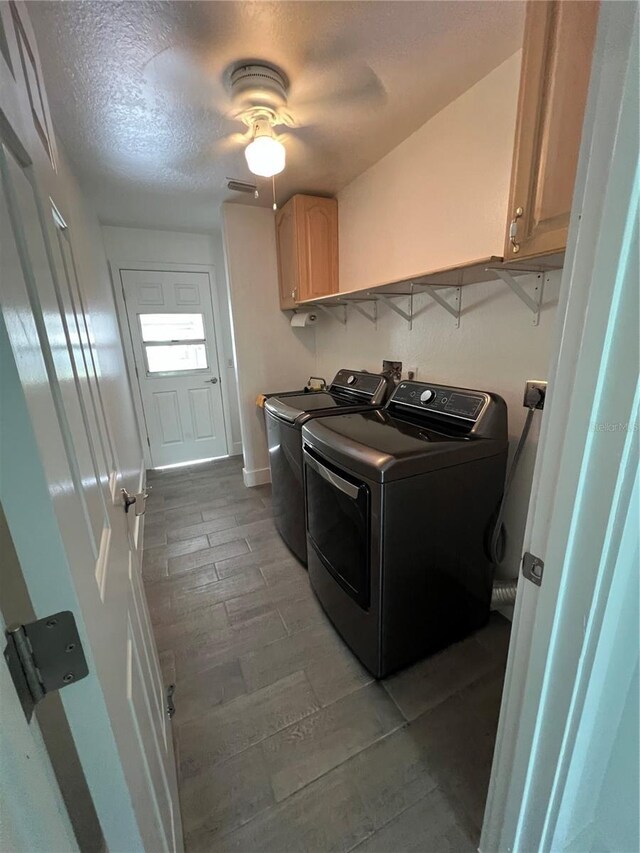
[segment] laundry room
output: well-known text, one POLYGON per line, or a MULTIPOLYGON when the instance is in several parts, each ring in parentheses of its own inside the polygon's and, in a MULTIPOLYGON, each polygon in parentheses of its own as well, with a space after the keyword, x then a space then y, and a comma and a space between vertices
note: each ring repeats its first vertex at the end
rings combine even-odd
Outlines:
POLYGON ((89 0, 0 0, 0 546, 0 622, 4 639, 0 752, 11 772, 0 774, 0 850, 94 853, 473 853, 639 850, 638 725, 638 229, 638 4, 633 0, 89 0))
MULTIPOLYGON (((329 293, 317 300, 283 301, 287 263, 285 241, 273 231, 270 213, 231 203, 222 207, 245 433, 245 477, 259 480, 270 476, 264 425, 254 403, 257 394, 298 386, 307 373, 322 376, 328 383, 341 367, 380 372, 384 359, 402 362, 401 376, 423 382, 486 390, 500 395, 507 402, 510 446, 513 455, 526 420, 526 380, 547 381, 566 232, 554 235, 553 251, 524 263, 519 252, 495 262, 508 251, 509 210, 522 50, 518 50, 337 194, 333 215, 337 221, 334 246, 326 246, 327 257, 313 257, 319 268, 309 272, 319 293, 329 293), (256 264, 267 287, 258 295, 252 282, 256 264), (256 356, 256 334, 271 345, 256 356), (256 310, 262 321, 260 330, 255 329, 256 310), (332 263, 338 274, 328 275, 332 263), (308 325, 294 325, 298 317, 308 325)), ((504 510, 504 553, 496 577, 506 581, 518 578, 540 424, 540 410, 530 424, 504 510)), ((277 223, 286 222, 287 211, 277 211, 277 223)))

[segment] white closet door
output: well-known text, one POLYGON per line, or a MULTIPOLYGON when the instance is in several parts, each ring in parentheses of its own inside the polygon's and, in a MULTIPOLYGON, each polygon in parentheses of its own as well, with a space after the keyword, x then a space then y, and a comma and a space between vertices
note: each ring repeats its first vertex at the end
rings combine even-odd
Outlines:
MULTIPOLYGON (((125 514, 119 491, 120 474, 101 394, 99 375, 73 254, 72 236, 38 191, 32 168, 23 166, 6 145, 1 145, 0 248, 3 261, 3 315, 59 528, 82 619, 87 633, 94 667, 90 676, 99 679, 142 844, 148 851, 174 851, 182 848, 175 765, 163 686, 143 592, 132 533, 133 513, 125 514)), ((33 589, 51 569, 44 554, 41 562, 26 564, 20 553, 24 531, 14 529, 24 518, 24 513, 13 517, 12 533, 28 584, 33 589)), ((13 491, 2 492, 11 528, 13 491)), ((96 729, 95 753, 106 748, 96 729)), ((20 436, 12 437, 18 453, 21 443, 20 436)))

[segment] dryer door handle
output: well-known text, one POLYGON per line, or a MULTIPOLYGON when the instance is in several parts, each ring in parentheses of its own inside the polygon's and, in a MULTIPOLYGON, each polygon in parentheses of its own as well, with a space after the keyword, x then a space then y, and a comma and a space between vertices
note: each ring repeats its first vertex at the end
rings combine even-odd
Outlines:
POLYGON ((320 463, 313 457, 305 453, 305 460, 307 464, 329 483, 342 492, 354 500, 358 498, 359 492, 358 487, 339 476, 320 463))

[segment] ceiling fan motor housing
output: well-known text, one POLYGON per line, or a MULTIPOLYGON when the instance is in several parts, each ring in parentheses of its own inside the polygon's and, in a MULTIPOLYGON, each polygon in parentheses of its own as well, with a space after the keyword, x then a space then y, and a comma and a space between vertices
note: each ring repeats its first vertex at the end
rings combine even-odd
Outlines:
POLYGON ((238 65, 230 75, 230 88, 234 105, 238 110, 239 114, 262 108, 275 114, 287 104, 288 81, 284 73, 270 65, 253 63, 238 65))

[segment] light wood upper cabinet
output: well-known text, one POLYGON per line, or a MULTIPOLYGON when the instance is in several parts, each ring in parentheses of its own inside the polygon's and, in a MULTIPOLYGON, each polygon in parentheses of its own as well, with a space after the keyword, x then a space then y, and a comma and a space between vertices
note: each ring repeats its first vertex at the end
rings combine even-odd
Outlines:
POLYGON ((336 200, 299 194, 292 197, 276 214, 276 233, 280 297, 280 306, 282 310, 295 308, 297 302, 330 294, 338 291, 338 209, 336 200))
POLYGON ((561 251, 565 249, 599 8, 599 3, 591 0, 529 0, 527 7, 507 232, 504 256, 506 260, 561 251))

